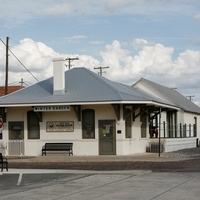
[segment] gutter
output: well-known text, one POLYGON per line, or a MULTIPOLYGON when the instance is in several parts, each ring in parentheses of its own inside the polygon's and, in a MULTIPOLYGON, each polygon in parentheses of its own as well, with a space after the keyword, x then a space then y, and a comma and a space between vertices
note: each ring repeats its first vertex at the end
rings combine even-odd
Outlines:
POLYGON ((99 101, 97 102, 68 102, 54 103, 37 103, 29 104, 31 103, 25 104, 1 104, 0 107, 11 107, 9 108, 16 107, 26 107, 43 106, 62 106, 79 105, 96 105, 103 104, 101 105, 112 104, 142 104, 153 105, 158 107, 171 108, 169 109, 181 110, 178 107, 166 104, 164 104, 152 101, 104 101, 99 101))

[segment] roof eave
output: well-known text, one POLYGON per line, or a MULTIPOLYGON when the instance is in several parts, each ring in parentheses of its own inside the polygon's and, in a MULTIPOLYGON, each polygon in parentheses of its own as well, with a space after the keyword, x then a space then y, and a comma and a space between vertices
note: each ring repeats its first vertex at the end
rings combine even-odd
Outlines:
POLYGON ((178 110, 180 110, 181 109, 175 106, 169 105, 166 104, 153 101, 100 101, 90 102, 86 101, 88 102, 63 102, 45 103, 30 103, 6 104, 1 104, 0 107, 26 107, 43 106, 55 106, 64 105, 68 106, 73 105, 95 105, 104 104, 102 105, 109 104, 142 104, 153 105, 159 107, 163 107, 178 110))

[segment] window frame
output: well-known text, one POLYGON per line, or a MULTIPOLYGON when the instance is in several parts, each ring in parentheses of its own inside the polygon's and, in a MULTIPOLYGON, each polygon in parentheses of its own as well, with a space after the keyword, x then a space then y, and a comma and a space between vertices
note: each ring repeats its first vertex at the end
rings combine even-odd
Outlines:
POLYGON ((141 124, 140 128, 141 126, 141 138, 147 138, 147 116, 145 112, 144 114, 140 115, 140 120, 141 124))
POLYGON ((36 140, 40 139, 40 125, 39 123, 40 121, 37 115, 37 113, 32 110, 30 111, 28 111, 27 114, 27 132, 28 136, 27 134, 29 140, 36 140), (31 137, 31 133, 32 135, 31 131, 35 131, 35 126, 38 126, 36 127, 38 132, 37 135, 38 133, 37 137, 31 137), (33 119, 33 115, 35 119, 33 120, 35 120, 36 118, 37 122, 35 121, 34 125, 30 123, 32 122, 30 121, 32 117, 32 121, 33 119), (31 130, 32 127, 34 127, 34 130, 31 130))
POLYGON ((126 116, 125 121, 125 138, 132 138, 132 113, 131 109, 127 108, 125 110, 126 115, 124 116, 126 116))
POLYGON ((82 110, 82 139, 95 139, 95 110, 93 109, 86 109, 82 110), (91 117, 88 115, 92 115, 92 118, 88 118, 87 120, 87 117, 91 117))
POLYGON ((24 122, 22 121, 9 121, 8 127, 9 129, 9 140, 24 140, 24 122), (20 137, 16 137, 17 134, 19 134, 14 131, 20 131, 20 134, 19 132, 20 137), (17 128, 14 128, 15 127, 17 128))

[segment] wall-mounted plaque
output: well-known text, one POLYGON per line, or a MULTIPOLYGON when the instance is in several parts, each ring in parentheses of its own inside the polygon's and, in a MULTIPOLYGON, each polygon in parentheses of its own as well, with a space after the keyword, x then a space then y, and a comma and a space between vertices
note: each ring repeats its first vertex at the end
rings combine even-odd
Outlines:
POLYGON ((46 131, 49 132, 73 132, 74 130, 74 122, 72 121, 48 121, 46 124, 46 131))

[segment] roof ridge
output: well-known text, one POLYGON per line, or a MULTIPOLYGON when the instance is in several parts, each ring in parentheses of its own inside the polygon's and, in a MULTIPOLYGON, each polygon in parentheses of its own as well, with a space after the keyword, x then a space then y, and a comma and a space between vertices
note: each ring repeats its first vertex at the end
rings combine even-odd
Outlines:
POLYGON ((97 74, 96 74, 93 72, 89 70, 84 67, 82 68, 89 73, 94 77, 101 81, 110 88, 114 90, 116 94, 119 98, 121 101, 122 99, 122 97, 119 91, 114 87, 107 82, 110 82, 115 83, 119 84, 119 83, 109 80, 106 78, 97 74))
POLYGON ((180 106, 178 105, 176 104, 178 103, 174 103, 172 99, 167 95, 160 90, 160 87, 169 91, 172 92, 172 91, 178 93, 176 94, 180 94, 179 92, 173 89, 163 85, 149 80, 144 78, 141 78, 141 81, 145 81, 147 84, 150 83, 150 87, 152 87, 156 90, 163 95, 164 98, 168 99, 168 101, 169 101, 177 106, 180 106), (158 87, 155 87, 156 86, 158 87))
POLYGON ((198 107, 199 109, 199 106, 195 103, 186 98, 184 95, 175 89, 165 86, 161 84, 156 83, 144 78, 141 78, 140 80, 133 85, 134 87, 138 82, 142 81, 150 87, 155 89, 160 95, 158 96, 162 95, 163 97, 164 98, 171 103, 186 111, 193 112, 194 112, 195 106, 196 108, 198 107), (182 98, 180 99, 177 102, 177 98, 182 98), (162 91, 165 90, 165 92, 162 91))
POLYGON ((173 89, 171 88, 170 88, 164 85, 154 82, 144 78, 141 78, 138 82, 141 80, 143 80, 147 82, 151 82, 149 83, 160 86, 168 89, 173 89))

